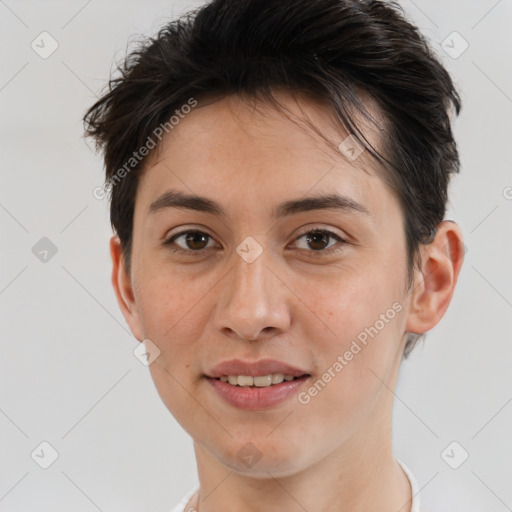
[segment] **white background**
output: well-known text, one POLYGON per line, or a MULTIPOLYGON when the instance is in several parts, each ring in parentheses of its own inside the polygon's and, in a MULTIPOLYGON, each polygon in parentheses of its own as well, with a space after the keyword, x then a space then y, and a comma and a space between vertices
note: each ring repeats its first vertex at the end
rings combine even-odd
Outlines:
MULTIPOLYGON (((0 190, 0 220, 2 247, 0 273, 1 342, 0 373, 0 510, 14 512, 168 511, 197 480, 192 441, 161 403, 147 369, 131 353, 137 345, 119 312, 110 283, 108 204, 93 197, 92 190, 102 184, 102 162, 82 140, 81 117, 105 84, 115 59, 123 57, 129 37, 154 33, 163 23, 200 2, 69 1, 1 0, 0 5, 1 70, 0 81, 2 184, 0 190), (60 456, 47 470, 39 467, 30 456, 43 440, 51 444, 60 456), (42 31, 48 31, 60 46, 48 59, 42 59, 30 46, 42 31), (42 237, 50 238, 58 252, 44 264, 31 251, 42 237)), ((396 455, 413 469, 422 490, 420 494, 424 511, 502 512, 512 509, 512 426, 512 275, 512 190, 511 141, 512 89, 511 48, 512 1, 508 0, 403 1, 401 5, 431 41, 462 92, 463 110, 454 127, 462 161, 462 172, 453 182, 448 217, 457 221, 463 230, 467 252, 457 291, 446 316, 403 365, 396 394, 393 437, 396 455), (454 440, 470 454, 466 462, 456 470, 449 467, 440 454, 454 440), (458 58, 449 57, 440 44, 455 30, 470 44, 458 58)), ((450 458, 460 457, 457 446, 450 458)))

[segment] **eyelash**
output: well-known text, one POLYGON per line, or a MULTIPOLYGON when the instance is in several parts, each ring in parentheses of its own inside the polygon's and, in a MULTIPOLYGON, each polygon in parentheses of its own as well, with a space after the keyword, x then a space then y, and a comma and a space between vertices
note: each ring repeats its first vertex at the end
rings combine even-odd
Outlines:
MULTIPOLYGON (((310 257, 320 257, 327 254, 332 254, 338 252, 343 249, 343 245, 346 245, 348 242, 333 232, 326 229, 315 228, 304 232, 294 239, 295 242, 307 235, 316 234, 325 234, 332 238, 336 239, 342 246, 335 249, 330 248, 314 251, 315 250, 300 249, 308 253, 310 253, 310 257)), ((162 243, 165 246, 174 253, 183 254, 189 256, 196 256, 206 251, 206 249, 195 250, 179 248, 171 246, 177 238, 190 233, 206 235, 210 240, 213 239, 209 234, 203 231, 192 229, 177 233, 162 243)))

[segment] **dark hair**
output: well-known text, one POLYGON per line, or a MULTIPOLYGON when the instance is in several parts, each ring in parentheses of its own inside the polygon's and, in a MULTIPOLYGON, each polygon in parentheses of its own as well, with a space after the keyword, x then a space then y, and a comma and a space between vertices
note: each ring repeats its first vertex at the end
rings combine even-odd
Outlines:
MULTIPOLYGON (((461 107, 460 98, 447 71, 437 59, 419 30, 407 21, 398 3, 372 0, 215 0, 165 25, 154 38, 147 38, 128 54, 118 69, 120 76, 109 79, 108 90, 84 115, 86 135, 94 138, 97 148, 104 152, 106 183, 110 186, 111 224, 121 241, 125 263, 129 273, 135 193, 145 158, 131 162, 132 172, 120 173, 137 149, 142 148, 161 125, 169 126, 169 117, 192 98, 233 95, 278 103, 272 93, 277 89, 303 94, 331 106, 342 126, 357 137, 380 165, 384 179, 396 190, 403 212, 411 285, 412 270, 418 261, 419 244, 430 243, 438 224, 444 219, 450 173, 458 172, 460 163, 450 124, 451 108, 458 114, 461 107), (364 98, 372 98, 385 125, 380 131, 379 152, 370 144, 356 122, 354 112, 374 121, 365 108, 364 98)), ((412 350, 416 340, 410 336, 405 348, 404 357, 412 350)))

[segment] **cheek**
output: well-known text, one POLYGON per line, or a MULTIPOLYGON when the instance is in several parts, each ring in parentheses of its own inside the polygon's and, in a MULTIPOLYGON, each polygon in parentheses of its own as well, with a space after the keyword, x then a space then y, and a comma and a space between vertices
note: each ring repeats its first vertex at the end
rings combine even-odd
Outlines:
POLYGON ((152 265, 145 273, 144 278, 139 281, 143 283, 139 288, 137 303, 145 338, 149 338, 158 345, 161 352, 161 360, 171 371, 181 374, 186 370, 186 365, 190 363, 187 358, 193 352, 195 342, 201 338, 201 334, 205 320, 205 309, 208 299, 215 289, 215 281, 212 276, 181 272, 175 268, 152 265))
POLYGON ((385 267, 368 266, 372 271, 364 270, 362 262, 360 267, 344 268, 321 278, 301 276, 294 284, 294 290, 304 302, 304 306, 298 306, 297 314, 301 317, 301 326, 308 330, 308 336, 315 340, 315 333, 322 332, 322 336, 316 336, 322 347, 317 353, 329 353, 333 351, 346 350, 359 335, 364 338, 365 329, 370 328, 377 322, 379 333, 387 335, 398 332, 395 319, 398 308, 393 309, 393 305, 401 300, 402 279, 385 267), (381 315, 385 316, 383 325, 381 320, 381 315))
POLYGON ((315 346, 314 353, 316 357, 315 378, 309 387, 300 396, 300 405, 295 419, 299 422, 308 425, 310 436, 316 437, 317 446, 329 451, 329 439, 325 438, 325 432, 337 432, 338 442, 351 438, 375 411, 385 389, 382 381, 387 382, 395 366, 400 338, 400 325, 403 320, 400 313, 401 305, 380 293, 357 292, 338 295, 337 303, 332 296, 330 303, 326 305, 326 321, 335 333, 324 336, 314 335, 312 330, 308 335, 315 346), (384 314, 385 321, 381 319, 380 314, 384 314))
POLYGON ((149 367, 154 384, 161 399, 176 420, 186 431, 190 431, 205 422, 203 409, 191 407, 191 393, 195 394, 194 384, 191 380, 191 375, 197 374, 199 353, 197 346, 199 340, 203 338, 203 330, 208 317, 207 310, 207 302, 211 305, 210 294, 216 282, 206 276, 199 278, 193 278, 191 273, 185 277, 178 272, 170 272, 170 268, 154 268, 148 273, 140 290, 138 304, 144 335, 155 343, 160 350, 160 354, 149 367))
POLYGON ((311 312, 305 311, 300 316, 305 339, 311 340, 316 360, 315 370, 321 381, 313 392, 324 396, 316 401, 319 408, 328 408, 334 403, 343 411, 359 411, 362 403, 370 403, 382 385, 377 376, 385 380, 394 366, 400 346, 405 322, 401 300, 402 279, 397 274, 374 266, 371 276, 360 268, 342 272, 318 286, 310 286, 308 280, 301 280, 299 293, 311 304, 311 312))

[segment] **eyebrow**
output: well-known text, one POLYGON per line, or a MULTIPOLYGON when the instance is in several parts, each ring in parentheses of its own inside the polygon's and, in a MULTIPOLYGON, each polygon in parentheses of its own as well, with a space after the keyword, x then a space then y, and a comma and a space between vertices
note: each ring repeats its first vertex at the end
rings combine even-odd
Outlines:
MULTIPOLYGON (((327 210, 350 211, 371 215, 365 206, 346 196, 337 194, 328 194, 296 199, 288 200, 276 206, 272 211, 272 218, 278 219, 304 212, 318 210, 327 210)), ((224 218, 228 217, 226 210, 218 203, 208 198, 192 194, 186 194, 177 190, 169 190, 163 194, 149 206, 148 213, 152 214, 168 208, 188 209, 211 214, 224 218)))

